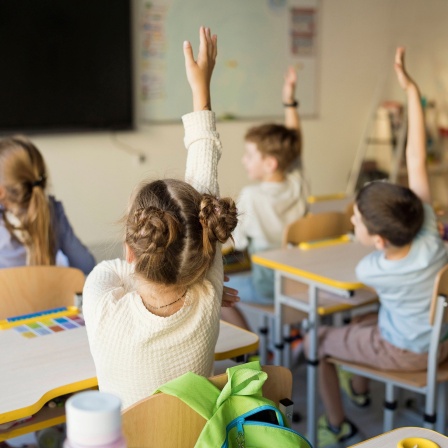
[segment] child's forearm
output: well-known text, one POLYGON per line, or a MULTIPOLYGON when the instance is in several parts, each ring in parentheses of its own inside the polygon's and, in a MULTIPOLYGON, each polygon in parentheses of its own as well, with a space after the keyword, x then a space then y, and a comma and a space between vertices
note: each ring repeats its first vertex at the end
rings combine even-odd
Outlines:
POLYGON ((424 202, 430 202, 430 192, 428 175, 426 167, 426 146, 425 123, 421 102, 420 93, 417 85, 409 75, 405 67, 405 51, 404 47, 397 47, 395 55, 394 68, 397 76, 397 80, 406 93, 408 105, 408 126, 406 150, 406 161, 408 173, 408 180, 409 188, 424 202))
POLYGON ((430 203, 431 199, 429 185, 429 180, 426 165, 426 143, 425 120, 421 102, 420 92, 416 84, 413 82, 408 85, 406 90, 408 105, 408 125, 406 155, 406 161, 408 173, 408 183, 410 188, 419 196, 422 201, 430 203))
POLYGON ((300 131, 301 124, 300 123, 300 118, 298 112, 298 102, 296 98, 297 73, 294 67, 290 66, 285 74, 283 87, 282 92, 282 99, 284 110, 285 126, 290 129, 294 129, 300 131))
POLYGON ((407 144, 406 159, 414 163, 421 163, 425 164, 426 158, 426 143, 425 124, 419 89, 415 83, 411 83, 406 90, 408 105, 408 123, 407 144))
POLYGON ((185 41, 183 46, 187 78, 191 88, 194 112, 182 117, 185 130, 184 142, 188 150, 185 179, 189 183, 200 192, 218 195, 217 167, 221 152, 221 143, 215 127, 215 116, 211 111, 210 82, 217 54, 217 35, 212 35, 209 28, 200 27, 199 33, 200 37, 200 42, 198 55, 195 61, 190 42, 185 41))
POLYGON ((294 129, 298 131, 302 130, 301 129, 301 125, 300 118, 298 111, 298 106, 285 106, 284 109, 285 109, 284 116, 285 122, 285 126, 289 129, 294 129))
POLYGON ((198 91, 193 92, 193 111, 197 112, 198 111, 211 110, 211 104, 210 93, 209 89, 204 87, 204 88, 196 90, 198 91))

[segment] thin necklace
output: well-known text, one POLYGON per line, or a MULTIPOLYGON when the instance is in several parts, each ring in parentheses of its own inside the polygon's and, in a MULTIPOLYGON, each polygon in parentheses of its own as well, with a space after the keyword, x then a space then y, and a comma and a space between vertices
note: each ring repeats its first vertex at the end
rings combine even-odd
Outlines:
POLYGON ((179 298, 172 302, 168 304, 157 307, 153 306, 148 303, 143 302, 145 306, 146 306, 152 309, 156 310, 170 306, 178 302, 184 298, 187 292, 187 288, 184 293, 179 298))

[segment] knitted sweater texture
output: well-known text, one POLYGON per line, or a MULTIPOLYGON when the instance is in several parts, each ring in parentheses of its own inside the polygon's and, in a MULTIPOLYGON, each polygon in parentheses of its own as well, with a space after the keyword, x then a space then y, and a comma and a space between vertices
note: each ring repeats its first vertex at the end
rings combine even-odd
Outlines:
MULTIPOLYGON (((216 255, 204 281, 195 284, 188 288, 183 307, 170 317, 157 316, 146 309, 135 287, 132 265, 123 260, 104 261, 95 268, 87 279, 83 294, 83 311, 92 355, 95 363, 100 390, 113 393, 120 397, 124 408, 150 395, 162 384, 187 372, 191 371, 207 377, 213 374, 214 351, 218 335, 223 281, 223 270, 221 248, 217 247, 216 255)), ((185 179, 200 192, 218 194, 217 167, 221 152, 221 144, 216 130, 214 113, 209 111, 193 112, 183 117, 185 136, 184 142, 188 152, 185 179)))

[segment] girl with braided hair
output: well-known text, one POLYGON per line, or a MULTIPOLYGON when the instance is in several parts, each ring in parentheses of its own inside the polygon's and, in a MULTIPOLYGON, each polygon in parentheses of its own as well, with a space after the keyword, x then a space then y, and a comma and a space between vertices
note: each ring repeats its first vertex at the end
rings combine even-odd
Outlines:
POLYGON ((5 268, 29 265, 45 265, 64 264, 81 269, 87 275, 95 265, 95 261, 92 255, 76 236, 66 216, 62 203, 46 193, 47 183, 47 171, 43 157, 35 145, 24 136, 16 136, 0 140, 0 268, 5 268))
POLYGON ((91 352, 95 363, 100 390, 113 393, 120 397, 125 408, 149 395, 164 383, 189 371, 208 377, 213 372, 214 352, 219 330, 220 313, 224 279, 221 246, 230 236, 237 223, 237 211, 233 200, 218 198, 217 167, 221 152, 221 144, 215 126, 215 117, 210 105, 210 81, 217 53, 217 37, 210 34, 210 29, 201 27, 199 53, 196 61, 189 42, 184 42, 184 54, 188 81, 192 90, 194 112, 182 117, 185 130, 185 144, 188 151, 185 180, 166 179, 143 183, 134 193, 125 219, 125 238, 126 260, 113 260, 100 263, 87 279, 83 295, 83 309, 91 352))

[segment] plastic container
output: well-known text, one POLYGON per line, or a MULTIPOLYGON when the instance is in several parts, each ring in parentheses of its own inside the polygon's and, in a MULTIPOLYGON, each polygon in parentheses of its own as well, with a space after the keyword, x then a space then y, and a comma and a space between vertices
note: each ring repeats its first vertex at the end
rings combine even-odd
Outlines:
POLYGON ((121 400, 114 395, 107 393, 96 391, 86 391, 74 395, 68 399, 65 406, 66 412, 67 437, 64 443, 64 448, 126 448, 126 443, 122 433, 121 414, 121 400))

